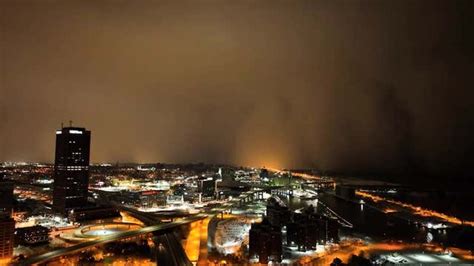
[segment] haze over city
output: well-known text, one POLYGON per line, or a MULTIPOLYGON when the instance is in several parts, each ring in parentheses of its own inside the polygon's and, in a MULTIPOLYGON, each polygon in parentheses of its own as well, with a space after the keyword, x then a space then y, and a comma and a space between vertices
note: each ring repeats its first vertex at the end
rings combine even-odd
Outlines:
POLYGON ((0 2, 1 52, 0 99, 0 161, 32 161, 53 162, 54 130, 71 120, 92 130, 91 162, 212 162, 284 168, 316 168, 345 172, 406 174, 414 171, 424 174, 448 175, 453 173, 467 175, 469 158, 473 151, 474 115, 472 109, 473 60, 472 1, 120 1, 7 1, 0 2))
POLYGON ((353 266, 386 265, 474 265, 474 204, 472 162, 474 151, 474 1, 448 0, 0 0, 0 266, 62 265, 220 266, 225 265, 310 265, 353 266))

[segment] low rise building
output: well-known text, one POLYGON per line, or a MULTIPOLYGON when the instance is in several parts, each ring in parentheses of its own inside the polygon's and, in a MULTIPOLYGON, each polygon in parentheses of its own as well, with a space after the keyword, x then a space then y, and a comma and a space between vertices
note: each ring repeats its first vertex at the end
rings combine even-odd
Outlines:
POLYGON ((47 243, 49 242, 49 237, 50 229, 46 227, 40 225, 36 225, 34 226, 19 228, 15 229, 15 245, 33 245, 47 243))
POLYGON ((115 208, 108 206, 89 206, 91 207, 78 208, 71 212, 69 216, 69 218, 73 221, 82 221, 91 220, 106 219, 111 218, 120 217, 120 213, 115 208))

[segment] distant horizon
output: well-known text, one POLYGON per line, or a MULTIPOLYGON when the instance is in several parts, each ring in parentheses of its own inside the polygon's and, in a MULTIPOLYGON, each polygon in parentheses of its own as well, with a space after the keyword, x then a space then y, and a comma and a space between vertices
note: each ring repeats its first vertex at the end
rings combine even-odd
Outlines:
MULTIPOLYGON (((88 165, 95 166, 99 166, 102 164, 107 164, 113 166, 118 164, 121 165, 155 165, 159 164, 168 165, 197 165, 201 164, 211 166, 225 166, 237 168, 249 168, 273 170, 284 171, 316 171, 322 174, 335 174, 348 177, 377 177, 375 176, 384 177, 403 177, 414 176, 414 175, 422 177, 431 177, 434 175, 424 174, 415 174, 417 173, 408 174, 377 173, 369 172, 364 173, 360 172, 346 172, 339 170, 329 170, 314 168, 301 168, 303 167, 295 168, 276 168, 268 166, 253 166, 243 165, 224 163, 202 162, 138 162, 117 161, 113 162, 92 162, 88 165)), ((10 163, 23 164, 23 163, 27 165, 32 164, 49 165, 53 166, 55 162, 33 161, 0 161, 0 164, 10 163)), ((451 175, 444 175, 447 176, 453 176, 451 175)))
POLYGON ((190 1, 130 1, 120 4, 113 1, 28 1, 0 1, 2 35, 4 39, 0 45, 2 60, 0 111, 0 161, 51 161, 54 156, 54 131, 70 120, 92 132, 91 161, 118 161, 221 162, 240 165, 264 165, 275 168, 311 168, 364 173, 447 175, 453 171, 464 176, 471 175, 471 156, 474 146, 472 95, 473 35, 467 32, 472 27, 469 1, 372 1, 364 0, 341 5, 340 1, 190 1))
POLYGON ((474 99, 474 0, 354 0, 243 0, 132 0, 0 0, 0 183, 0 225, 0 259, 23 265, 38 263, 129 263, 153 265, 211 264, 220 261, 232 264, 276 263, 293 264, 355 264, 449 262, 474 261, 468 251, 474 252, 474 193, 474 99))

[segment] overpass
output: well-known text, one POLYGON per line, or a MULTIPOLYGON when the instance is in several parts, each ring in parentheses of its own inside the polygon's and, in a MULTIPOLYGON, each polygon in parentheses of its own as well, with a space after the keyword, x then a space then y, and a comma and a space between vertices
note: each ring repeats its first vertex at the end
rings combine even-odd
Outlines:
POLYGON ((107 236, 105 236, 100 239, 84 242, 78 244, 73 246, 58 249, 38 255, 29 257, 23 261, 20 262, 19 265, 31 265, 36 264, 43 263, 58 257, 73 253, 91 248, 91 247, 108 243, 124 239, 130 238, 149 233, 158 234, 168 231, 176 227, 209 217, 211 215, 203 214, 199 214, 192 217, 189 217, 182 220, 169 223, 148 226, 139 229, 125 232, 118 233, 107 236))
POLYGON ((117 206, 136 218, 141 220, 148 226, 135 230, 113 234, 99 239, 80 243, 76 245, 51 251, 41 254, 29 257, 18 264, 21 265, 30 265, 43 263, 59 257, 88 249, 95 246, 105 244, 124 239, 136 237, 142 235, 151 233, 157 236, 153 239, 162 244, 158 250, 158 259, 164 258, 164 265, 189 265, 184 260, 188 258, 182 254, 183 250, 181 246, 176 244, 176 240, 171 230, 177 227, 210 217, 229 209, 244 202, 248 202, 247 199, 253 199, 253 195, 257 192, 261 193, 260 189, 259 191, 249 191, 244 193, 244 197, 235 198, 230 202, 225 203, 222 207, 216 207, 207 212, 184 218, 173 222, 156 224, 157 220, 154 214, 141 212, 134 209, 121 206, 117 206))
POLYGON ((172 232, 174 228, 213 216, 220 213, 237 206, 241 206, 256 199, 263 199, 263 193, 277 191, 276 195, 282 193, 285 187, 281 186, 273 186, 271 187, 257 187, 252 190, 243 193, 238 197, 233 199, 229 202, 225 203, 220 207, 216 207, 204 213, 186 217, 182 219, 168 223, 163 223, 157 224, 157 217, 151 213, 144 213, 131 208, 115 205, 120 209, 125 211, 136 218, 141 220, 148 226, 135 230, 113 234, 99 239, 80 243, 76 245, 51 251, 41 254, 29 257, 18 264, 21 265, 30 265, 43 263, 62 256, 85 250, 98 245, 101 245, 124 239, 131 238, 150 233, 155 235, 154 240, 162 244, 158 249, 158 260, 165 259, 164 265, 189 265, 189 261, 185 255, 181 246, 176 244, 176 240, 172 232))

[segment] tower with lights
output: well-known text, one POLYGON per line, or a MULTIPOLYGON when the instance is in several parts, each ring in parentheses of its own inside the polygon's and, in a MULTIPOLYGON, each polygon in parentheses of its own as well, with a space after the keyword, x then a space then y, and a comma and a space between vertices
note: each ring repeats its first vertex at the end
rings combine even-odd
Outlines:
POLYGON ((87 205, 88 188, 89 178, 90 145, 91 133, 84 128, 72 127, 72 122, 69 127, 64 127, 56 131, 56 148, 55 155, 54 178, 53 205, 54 210, 60 213, 64 214, 79 207, 83 207, 87 205))

